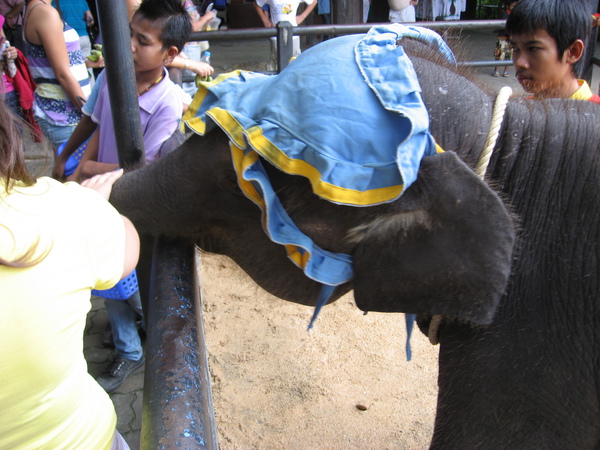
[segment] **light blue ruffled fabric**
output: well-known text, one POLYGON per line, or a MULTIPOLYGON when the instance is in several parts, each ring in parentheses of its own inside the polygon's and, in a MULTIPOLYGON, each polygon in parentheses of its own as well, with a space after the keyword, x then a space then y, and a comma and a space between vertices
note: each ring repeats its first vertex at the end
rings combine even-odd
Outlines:
MULTIPOLYGON (((328 40, 304 52, 277 76, 243 72, 210 87, 196 114, 206 122, 205 114, 215 106, 228 111, 245 131, 259 126, 263 136, 290 159, 305 162, 318 170, 321 179, 312 181, 317 194, 336 203, 367 206, 395 200, 416 178, 421 158, 435 153, 435 144, 429 132, 428 115, 420 95, 420 87, 412 64, 401 46, 396 45, 397 40, 407 36, 418 39, 436 47, 451 59, 453 54, 436 32, 426 29, 395 24, 373 28, 367 35, 354 35, 328 40), (338 195, 342 189, 363 193, 392 186, 404 186, 391 196, 376 196, 361 203, 338 195), (341 188, 333 195, 321 195, 318 187, 331 185, 341 188)), ((249 146, 271 162, 277 164, 267 150, 248 142, 249 146)))
MULTIPOLYGON (((254 152, 286 172, 306 176, 310 181, 316 194, 334 203, 359 206, 369 206, 394 201, 415 181, 422 158, 436 153, 435 141, 429 132, 429 117, 421 96, 421 89, 414 69, 400 42, 404 38, 413 38, 435 48, 451 62, 455 61, 451 51, 436 32, 421 27, 391 24, 372 28, 366 35, 351 35, 328 40, 304 52, 278 75, 274 76, 245 72, 222 76, 214 82, 202 85, 183 120, 197 132, 208 132, 217 124, 247 153, 254 152)), ((297 246, 300 252, 306 252, 310 255, 303 269, 306 275, 324 285, 312 323, 321 306, 327 303, 334 287, 350 280, 354 276, 350 256, 331 253, 319 248, 295 226, 281 205, 270 184, 260 159, 252 165, 244 168, 241 177, 251 182, 266 202, 266 231, 274 242, 297 246)))

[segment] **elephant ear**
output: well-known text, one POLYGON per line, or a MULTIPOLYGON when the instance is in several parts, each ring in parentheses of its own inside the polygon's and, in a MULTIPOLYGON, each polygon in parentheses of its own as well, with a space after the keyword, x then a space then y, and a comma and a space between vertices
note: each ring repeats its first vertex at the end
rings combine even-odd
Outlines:
POLYGON ((352 238, 357 244, 353 255, 355 272, 354 284, 356 305, 363 311, 396 312, 446 315, 481 324, 490 323, 506 287, 510 273, 515 232, 511 217, 499 196, 453 153, 447 152, 423 158, 416 182, 393 204, 391 213, 353 230, 352 238))

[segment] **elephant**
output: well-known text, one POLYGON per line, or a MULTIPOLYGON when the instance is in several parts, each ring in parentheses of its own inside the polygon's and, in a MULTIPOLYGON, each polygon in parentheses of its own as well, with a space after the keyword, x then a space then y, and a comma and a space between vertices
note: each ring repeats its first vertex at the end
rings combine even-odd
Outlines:
MULTIPOLYGON (((600 220, 600 108, 588 102, 557 99, 538 101, 515 97, 508 102, 484 182, 472 171, 485 147, 495 96, 453 65, 443 61, 422 46, 409 40, 404 44, 420 83, 422 99, 430 115, 430 132, 444 152, 422 158, 416 181, 395 201, 361 208, 327 202, 315 194, 308 179, 286 173, 269 164, 263 164, 283 207, 301 231, 326 250, 351 255, 354 272, 353 278, 335 287, 330 302, 353 289, 357 306, 362 310, 417 314, 419 327, 425 331, 434 315, 443 317, 439 330, 439 394, 431 448, 600 448, 600 321, 598 224, 600 220)), ((266 237, 261 210, 242 193, 232 162, 229 137, 218 127, 203 135, 191 134, 180 147, 152 164, 125 174, 114 186, 110 201, 146 235, 162 235, 198 245, 202 250, 228 255, 264 289, 283 299, 314 307, 322 284, 308 277, 287 256, 286 250, 266 237)))

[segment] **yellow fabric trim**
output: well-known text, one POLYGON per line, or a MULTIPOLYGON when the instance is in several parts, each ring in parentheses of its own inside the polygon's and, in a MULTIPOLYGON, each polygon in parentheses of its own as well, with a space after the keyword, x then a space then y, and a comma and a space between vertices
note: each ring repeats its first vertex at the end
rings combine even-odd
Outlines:
POLYGON ((365 206, 383 202, 397 197, 403 192, 403 185, 374 189, 367 191, 361 191, 344 188, 325 182, 320 179, 320 172, 315 168, 304 161, 290 158, 262 135, 262 131, 260 127, 253 127, 246 131, 246 136, 252 147, 270 162, 280 169, 288 174, 304 176, 310 180, 315 194, 329 201, 360 206, 365 206))
POLYGON ((443 153, 444 151, 442 147, 436 142, 435 141, 436 153, 436 154, 443 153))
POLYGON ((206 114, 212 118, 215 122, 219 124, 233 142, 239 147, 244 148, 247 146, 244 137, 244 131, 243 127, 229 111, 217 107, 209 110, 206 114))
POLYGON ((237 175, 238 183, 243 192, 264 211, 265 209, 265 205, 263 197, 257 191, 252 183, 242 177, 244 170, 248 167, 255 163, 258 158, 258 154, 252 152, 245 154, 244 150, 230 141, 230 148, 235 171, 237 175))
POLYGON ((183 115, 180 127, 181 132, 185 132, 185 127, 186 125, 197 134, 204 135, 206 131, 206 125, 200 117, 196 116, 197 111, 204 100, 208 91, 202 86, 199 87, 192 101, 187 110, 183 115))
POLYGON ((208 92, 207 86, 209 87, 220 83, 231 77, 238 76, 241 71, 237 70, 232 72, 221 74, 212 81, 208 82, 201 82, 198 88, 198 90, 182 119, 181 126, 181 131, 185 133, 185 127, 186 125, 197 134, 204 135, 206 131, 206 124, 202 121, 200 117, 195 117, 200 108, 208 92))
POLYGON ((579 100, 583 100, 587 101, 591 98, 593 94, 589 86, 586 81, 582 80, 577 80, 580 87, 579 88, 570 98, 572 99, 579 100))
POLYGON ((311 256, 309 252, 303 252, 305 253, 300 252, 298 246, 287 244, 289 245, 284 245, 289 258, 298 266, 303 269, 305 269, 307 264, 310 257, 311 256))
MULTIPOLYGON (((245 156, 238 155, 233 146, 237 147, 242 152, 246 145, 246 139, 253 149, 282 171, 292 175, 300 175, 310 180, 315 194, 322 198, 333 202, 358 206, 366 206, 387 201, 396 198, 401 195, 404 189, 404 184, 365 191, 354 190, 333 185, 320 179, 321 175, 319 170, 304 161, 290 158, 263 135, 262 130, 258 125, 245 131, 242 126, 229 111, 216 107, 206 111, 206 115, 212 118, 228 135, 232 143, 232 155, 238 176, 239 183, 243 191, 259 205, 264 203, 252 185, 241 177, 243 170, 255 161, 256 156, 251 163, 249 157, 252 152, 245 156)), ((183 122, 195 132, 202 135, 206 133, 206 124, 196 115, 208 92, 205 86, 219 83, 232 76, 237 76, 240 71, 236 71, 221 75, 211 82, 201 84, 198 91, 183 118, 183 122)), ((436 154, 444 151, 436 142, 436 154)))
MULTIPOLYGON (((235 171, 237 176, 239 186, 245 194, 249 198, 261 208, 263 224, 266 230, 266 205, 263 198, 255 188, 252 182, 244 179, 242 175, 246 168, 254 164, 258 158, 257 152, 250 152, 246 155, 244 150, 230 141, 230 148, 235 171)), ((295 264, 304 269, 311 255, 307 252, 301 252, 298 246, 287 244, 284 247, 289 257, 295 264)))

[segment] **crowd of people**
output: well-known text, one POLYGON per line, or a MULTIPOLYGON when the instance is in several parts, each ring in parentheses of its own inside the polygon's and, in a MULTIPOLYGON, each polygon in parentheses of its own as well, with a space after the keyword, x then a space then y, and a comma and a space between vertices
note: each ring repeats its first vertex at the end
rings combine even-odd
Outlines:
MULTIPOLYGON (((115 391, 131 373, 145 364, 139 329, 142 307, 138 291, 125 300, 104 299, 110 324, 108 341, 115 349, 112 360, 96 381, 87 373, 82 338, 92 289, 105 289, 131 274, 137 264, 140 242, 131 222, 117 213, 107 201, 111 186, 122 174, 118 163, 115 126, 111 114, 107 80, 101 70, 96 78, 90 69, 103 69, 103 58, 92 61, 86 57, 94 43, 86 32, 96 21, 84 0, 61 0, 56 6, 45 0, 0 0, 2 88, 0 106, 0 306, 3 360, 0 364, 0 403, 6 418, 0 422, 0 448, 128 448, 116 430, 116 415, 107 393, 115 391), (24 164, 23 133, 30 130, 37 140, 44 138, 61 152, 56 157, 52 177, 33 178, 24 164), (71 175, 64 172, 68 158, 83 148, 81 159, 71 175)), ((191 70, 202 76, 213 74, 212 66, 186 56, 184 47, 191 32, 202 29, 215 15, 210 9, 204 13, 188 0, 128 0, 132 52, 146 159, 149 164, 162 157, 164 144, 177 129, 189 99, 169 77, 168 67, 191 70)), ((508 2, 506 26, 498 36, 502 41, 502 61, 508 61, 505 53, 510 52, 517 79, 531 99, 568 98, 600 102, 587 83, 579 78, 586 44, 598 19, 591 17, 586 0, 521 0, 508 2)), ((256 0, 256 8, 266 27, 284 19, 299 24, 314 10, 319 0, 303 0, 308 6, 297 16, 298 1, 256 0)), ((408 15, 413 18, 417 0, 410 0, 408 15)))

